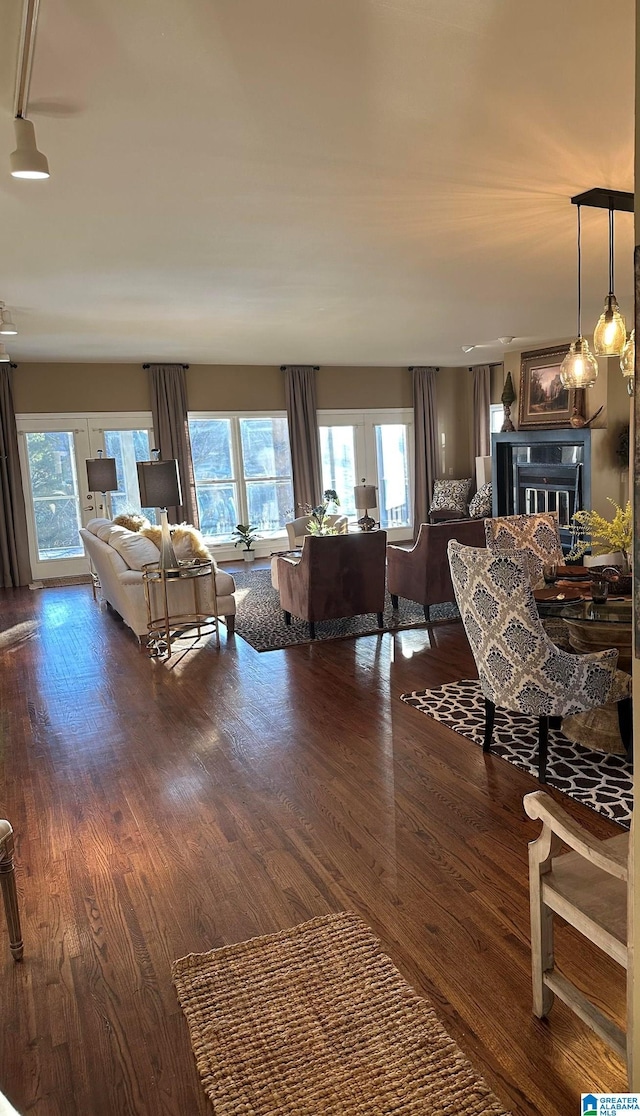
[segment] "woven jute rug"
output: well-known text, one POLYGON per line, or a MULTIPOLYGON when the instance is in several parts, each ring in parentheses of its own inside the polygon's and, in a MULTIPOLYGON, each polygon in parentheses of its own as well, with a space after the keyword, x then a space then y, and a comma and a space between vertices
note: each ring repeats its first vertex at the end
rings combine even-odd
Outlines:
POLYGON ((188 1024, 197 1066, 215 1113, 236 1116, 357 1116, 449 1114, 457 1116, 509 1116, 439 1022, 430 1006, 405 982, 369 928, 355 914, 344 912, 313 920, 278 933, 174 961, 172 975, 188 1024))

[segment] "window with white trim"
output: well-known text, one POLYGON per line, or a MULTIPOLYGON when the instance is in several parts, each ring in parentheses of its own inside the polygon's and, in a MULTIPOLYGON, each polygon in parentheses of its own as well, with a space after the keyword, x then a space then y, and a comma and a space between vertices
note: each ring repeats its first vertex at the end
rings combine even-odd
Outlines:
POLYGON ((189 415, 189 428, 201 531, 208 539, 221 543, 228 542, 237 523, 250 523, 263 538, 283 535, 285 523, 294 517, 294 505, 291 461, 287 418, 285 413, 275 412, 268 414, 243 413, 239 414, 193 413, 189 415))

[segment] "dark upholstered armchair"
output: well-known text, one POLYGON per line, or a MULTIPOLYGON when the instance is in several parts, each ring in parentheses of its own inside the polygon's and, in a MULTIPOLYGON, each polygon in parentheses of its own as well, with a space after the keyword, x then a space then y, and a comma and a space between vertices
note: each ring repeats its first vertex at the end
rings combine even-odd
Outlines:
POLYGON ((370 613, 377 614, 378 627, 382 626, 385 601, 385 579, 386 531, 376 531, 368 533, 330 536, 305 536, 302 549, 302 556, 298 561, 279 556, 277 571, 281 605, 288 624, 292 615, 309 621, 311 639, 315 638, 315 623, 322 620, 348 617, 370 613))
POLYGON ((448 542, 453 539, 470 546, 485 546, 484 519, 466 519, 434 524, 422 524, 414 547, 410 551, 394 545, 387 546, 387 581, 393 607, 398 608, 398 596, 423 604, 425 619, 429 622, 431 605, 453 602, 455 598, 450 572, 447 550, 448 542))

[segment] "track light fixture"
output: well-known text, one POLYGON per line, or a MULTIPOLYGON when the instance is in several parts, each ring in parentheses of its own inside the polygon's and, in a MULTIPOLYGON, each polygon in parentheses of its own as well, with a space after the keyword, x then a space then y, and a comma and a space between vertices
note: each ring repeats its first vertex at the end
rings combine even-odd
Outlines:
POLYGON ((0 343, 0 363, 10 363, 11 359, 9 355, 6 351, 3 343, 0 343))
POLYGON ((5 310, 5 306, 4 302, 0 301, 0 336, 4 336, 17 335, 18 331, 13 322, 11 314, 9 311, 5 310))
POLYGON ((39 4, 39 0, 23 0, 22 20, 17 63, 14 102, 14 126, 16 137, 16 148, 10 155, 11 176, 17 178, 38 180, 49 178, 50 174, 46 156, 39 151, 37 147, 33 123, 26 118, 28 106, 30 82, 34 56, 39 4))
POLYGON ((48 159, 37 148, 33 123, 25 118, 17 117, 14 121, 17 148, 10 154, 11 175, 16 178, 36 180, 50 178, 48 159))

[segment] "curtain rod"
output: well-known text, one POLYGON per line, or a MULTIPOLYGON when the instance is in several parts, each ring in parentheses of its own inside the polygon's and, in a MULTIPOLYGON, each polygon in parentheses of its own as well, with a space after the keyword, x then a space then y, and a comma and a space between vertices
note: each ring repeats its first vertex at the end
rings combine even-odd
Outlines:
MULTIPOLYGON (((488 362, 487 365, 490 368, 503 366, 505 361, 499 361, 497 362, 488 362)), ((477 367, 481 367, 481 364, 476 366, 468 366, 468 371, 472 371, 477 367)))
MULTIPOLYGON (((280 366, 280 371, 284 371, 289 367, 300 367, 296 365, 291 366, 284 364, 280 366)), ((320 366, 314 366, 302 366, 305 367, 310 367, 313 369, 312 370, 316 371, 320 370, 320 366)))
MULTIPOLYGON (((190 365, 182 363, 181 365, 179 362, 178 366, 182 367, 184 370, 189 369, 190 365)), ((143 363, 142 367, 146 370, 150 368, 151 367, 151 363, 143 363)))
MULTIPOLYGON (((408 371, 412 372, 416 366, 408 366, 408 371)), ((440 371, 440 367, 438 366, 431 366, 436 368, 435 369, 436 371, 440 371)), ((420 367, 426 367, 424 366, 417 366, 420 367)))

